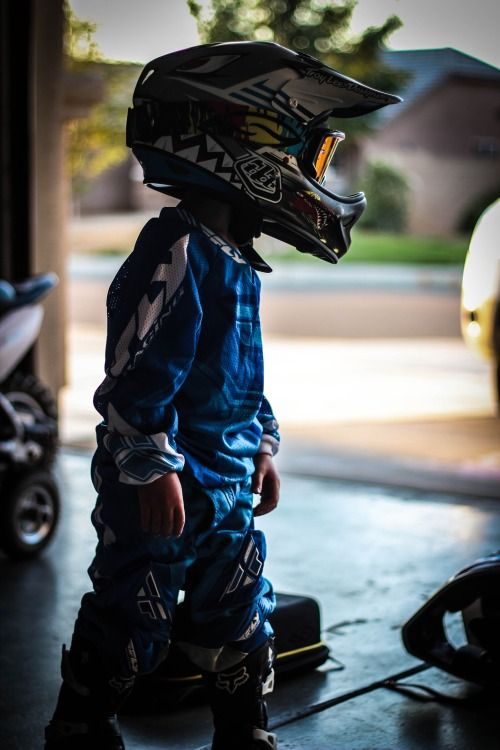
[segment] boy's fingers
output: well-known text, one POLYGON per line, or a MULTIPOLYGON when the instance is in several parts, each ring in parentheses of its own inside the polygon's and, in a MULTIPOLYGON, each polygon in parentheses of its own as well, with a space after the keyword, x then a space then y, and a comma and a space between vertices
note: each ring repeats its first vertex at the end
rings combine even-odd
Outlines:
POLYGON ((172 533, 175 537, 179 537, 182 533, 184 527, 185 519, 184 509, 181 507, 179 507, 174 515, 174 523, 172 533))
POLYGON ((262 491, 261 501, 254 510, 254 515, 257 516, 265 515, 273 510, 277 507, 279 500, 279 496, 280 484, 278 479, 274 477, 267 477, 262 491))
POLYGON ((254 510, 254 516, 259 516, 264 515, 274 510, 278 504, 278 500, 270 498, 266 500, 263 500, 258 504, 254 510))
POLYGON ((263 477, 262 472, 258 471, 253 474, 252 481, 252 492, 256 494, 260 494, 262 489, 262 479, 263 477))
POLYGON ((167 506, 163 511, 162 518, 162 522, 161 535, 164 537, 168 537, 171 535, 172 523, 172 516, 171 512, 167 506))
POLYGON ((274 476, 268 476, 263 488, 262 499, 265 501, 271 501, 277 504, 279 500, 280 488, 280 484, 278 479, 274 476))
POLYGON ((150 529, 152 534, 157 535, 161 533, 164 521, 164 516, 157 507, 153 507, 151 512, 151 516, 150 529))

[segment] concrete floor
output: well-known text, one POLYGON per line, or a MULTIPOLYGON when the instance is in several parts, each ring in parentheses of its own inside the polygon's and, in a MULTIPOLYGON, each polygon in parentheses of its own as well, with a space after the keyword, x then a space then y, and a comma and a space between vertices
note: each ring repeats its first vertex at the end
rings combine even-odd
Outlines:
MULTIPOLYGON (((361 688, 419 663, 405 652, 400 639, 400 626, 437 587, 464 565, 500 547, 500 505, 495 501, 372 486, 338 481, 300 478, 285 473, 280 509, 258 521, 267 534, 269 549, 267 573, 279 591, 313 595, 321 602, 324 633, 333 656, 345 667, 339 671, 333 663, 306 675, 279 684, 269 702, 273 722, 309 705, 361 688)), ((58 536, 43 556, 29 563, 16 564, 0 557, 1 572, 2 651, 0 659, 2 721, 0 739, 1 750, 35 750, 42 747, 42 729, 50 715, 59 684, 58 668, 61 643, 69 640, 80 597, 87 587, 86 571, 95 542, 88 515, 95 499, 88 476, 89 453, 64 451, 58 469, 65 507, 58 536)), ((477 690, 433 668, 412 679, 456 695, 476 695, 475 707, 418 702, 381 688, 304 719, 290 723, 280 728, 280 749, 347 750, 499 750, 498 696, 479 695, 477 690)), ((210 718, 205 705, 171 712, 123 716, 122 722, 128 750, 192 749, 207 743, 210 735, 210 718)))

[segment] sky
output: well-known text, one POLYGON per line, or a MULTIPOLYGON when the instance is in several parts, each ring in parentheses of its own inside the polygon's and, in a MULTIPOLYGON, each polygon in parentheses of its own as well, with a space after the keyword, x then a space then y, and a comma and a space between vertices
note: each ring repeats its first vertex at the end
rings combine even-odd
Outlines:
MULTIPOLYGON (((400 17, 405 26, 390 37, 390 48, 395 49, 453 47, 500 68, 500 0, 389 0, 359 0, 353 15, 351 29, 353 33, 360 33, 368 26, 382 24, 387 17, 394 14, 400 17)), ((194 19, 189 14, 186 0, 71 0, 71 5, 79 18, 96 22, 98 27, 95 37, 102 53, 110 59, 131 60, 143 63, 163 54, 199 43, 194 19)))

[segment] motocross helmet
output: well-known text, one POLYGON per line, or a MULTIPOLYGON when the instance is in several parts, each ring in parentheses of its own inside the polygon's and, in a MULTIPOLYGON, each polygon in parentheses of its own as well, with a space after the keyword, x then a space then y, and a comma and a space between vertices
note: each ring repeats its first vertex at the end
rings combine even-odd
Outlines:
POLYGON ((456 574, 427 601, 403 626, 402 635, 404 645, 410 653, 456 676, 483 686, 500 688, 500 551, 476 561, 456 574), (444 620, 446 613, 461 613, 463 628, 467 642, 460 645, 451 643, 447 634, 444 620))
POLYGON ((142 165, 145 185, 180 198, 186 190, 196 188, 238 208, 237 217, 249 225, 247 241, 262 232, 330 262, 335 262, 349 249, 351 228, 366 207, 364 193, 357 193, 348 197, 336 195, 324 186, 326 171, 344 134, 329 127, 328 119, 360 116, 400 101, 399 97, 378 91, 343 75, 306 54, 295 53, 273 42, 236 42, 202 45, 159 57, 145 66, 136 85, 127 123, 127 143, 142 165))

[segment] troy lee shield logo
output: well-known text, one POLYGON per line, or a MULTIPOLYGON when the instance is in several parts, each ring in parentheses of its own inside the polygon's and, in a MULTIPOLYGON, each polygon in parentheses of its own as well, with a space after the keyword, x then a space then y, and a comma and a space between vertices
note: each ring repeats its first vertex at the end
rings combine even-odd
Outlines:
POLYGON ((237 160, 234 165, 236 172, 249 193, 255 197, 275 203, 279 202, 282 196, 281 183, 281 174, 277 166, 260 155, 247 155, 237 160))

